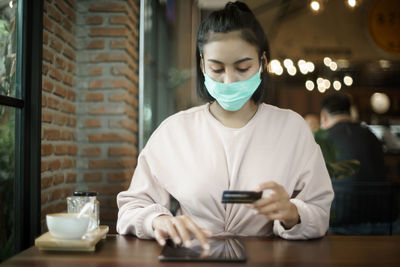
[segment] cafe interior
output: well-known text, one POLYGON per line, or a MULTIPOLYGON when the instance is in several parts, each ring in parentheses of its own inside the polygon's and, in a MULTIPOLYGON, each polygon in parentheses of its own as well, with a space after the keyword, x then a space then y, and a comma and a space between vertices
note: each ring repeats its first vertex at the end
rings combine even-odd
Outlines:
MULTIPOLYGON (((46 214, 71 212, 70 205, 73 197, 88 197, 95 200, 96 206, 97 225, 107 226, 108 235, 115 235, 118 212, 116 195, 129 187, 138 157, 151 135, 166 118, 180 111, 204 104, 197 95, 196 51, 197 29, 201 21, 215 10, 223 8, 228 0, 111 0, 107 1, 87 0, 0 0, 0 261, 17 267, 19 262, 5 261, 18 257, 22 251, 35 249, 35 239, 49 231, 46 214)), ((335 197, 328 236, 383 236, 391 243, 400 233, 400 2, 396 0, 243 0, 258 19, 269 41, 270 57, 267 67, 270 82, 262 102, 294 111, 303 117, 311 114, 320 117, 322 99, 328 95, 339 93, 348 94, 352 102, 352 119, 370 130, 380 142, 384 156, 384 171, 375 183, 353 184, 351 190, 339 182, 347 178, 331 176, 335 197), (350 230, 339 234, 332 231, 344 213, 351 217, 347 222, 351 224, 365 214, 364 224, 372 225, 373 231, 350 230), (371 205, 381 205, 378 210, 371 211, 371 205)), ((320 246, 321 253, 330 258, 329 252, 320 246)), ((134 238, 133 244, 142 244, 134 238)))

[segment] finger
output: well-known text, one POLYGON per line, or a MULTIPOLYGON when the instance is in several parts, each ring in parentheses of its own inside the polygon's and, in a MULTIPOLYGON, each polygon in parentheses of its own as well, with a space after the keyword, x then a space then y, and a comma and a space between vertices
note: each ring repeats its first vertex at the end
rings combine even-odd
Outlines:
POLYGON ((263 206, 257 209, 259 214, 269 215, 271 213, 275 213, 279 211, 280 210, 280 206, 279 202, 275 202, 268 205, 264 206, 263 206))
POLYGON ((261 191, 267 189, 274 189, 278 187, 279 186, 276 182, 272 181, 267 181, 269 182, 264 182, 258 185, 256 189, 257 191, 261 191))
POLYGON ((213 234, 211 234, 213 233, 207 230, 202 228, 201 230, 206 236, 206 237, 210 238, 208 237, 212 237, 213 234))
POLYGON ((154 235, 157 242, 162 246, 164 246, 166 243, 166 241, 163 234, 162 235, 161 230, 157 229, 154 230, 154 235))
POLYGON ((273 196, 268 196, 270 197, 262 198, 252 203, 254 209, 255 208, 257 209, 263 206, 268 205, 276 201, 273 196))
POLYGON ((187 220, 187 224, 192 233, 193 233, 200 242, 202 245, 203 249, 208 250, 210 249, 207 239, 205 235, 199 227, 189 218, 187 220))
POLYGON ((168 220, 167 223, 167 228, 169 235, 175 244, 178 245, 181 243, 181 239, 178 234, 172 221, 170 220, 168 220))
POLYGON ((181 239, 183 244, 187 247, 189 247, 191 246, 190 235, 188 231, 184 221, 180 218, 174 218, 173 221, 175 227, 181 239))

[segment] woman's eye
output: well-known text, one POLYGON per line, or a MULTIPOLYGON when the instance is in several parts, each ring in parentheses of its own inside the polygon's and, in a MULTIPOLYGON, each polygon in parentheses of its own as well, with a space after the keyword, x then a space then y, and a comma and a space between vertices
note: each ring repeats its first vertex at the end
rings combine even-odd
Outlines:
POLYGON ((240 72, 245 72, 249 70, 249 68, 238 68, 236 69, 240 72))
POLYGON ((223 71, 223 69, 213 69, 211 70, 215 73, 222 73, 223 71))

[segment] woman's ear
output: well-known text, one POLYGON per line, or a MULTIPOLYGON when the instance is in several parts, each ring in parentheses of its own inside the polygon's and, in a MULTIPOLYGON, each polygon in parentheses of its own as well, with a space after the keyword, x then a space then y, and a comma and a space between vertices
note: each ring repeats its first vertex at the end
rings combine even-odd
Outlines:
POLYGON ((267 61, 266 52, 264 50, 262 57, 262 61, 263 67, 261 68, 264 70, 262 71, 267 70, 268 63, 267 61))

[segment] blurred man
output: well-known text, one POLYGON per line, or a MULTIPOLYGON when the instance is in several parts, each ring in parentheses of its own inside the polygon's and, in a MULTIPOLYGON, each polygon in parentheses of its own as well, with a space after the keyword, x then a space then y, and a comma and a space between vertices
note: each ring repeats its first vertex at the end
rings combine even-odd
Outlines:
POLYGON ((344 94, 336 94, 325 97, 321 106, 321 128, 328 130, 328 138, 332 141, 338 152, 337 157, 337 161, 352 160, 357 160, 361 163, 359 172, 351 177, 354 181, 366 180, 370 181, 375 180, 384 180, 385 176, 384 169, 383 149, 381 143, 373 133, 366 127, 357 122, 353 121, 351 115, 351 102, 349 96, 344 94))

